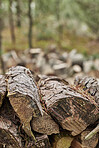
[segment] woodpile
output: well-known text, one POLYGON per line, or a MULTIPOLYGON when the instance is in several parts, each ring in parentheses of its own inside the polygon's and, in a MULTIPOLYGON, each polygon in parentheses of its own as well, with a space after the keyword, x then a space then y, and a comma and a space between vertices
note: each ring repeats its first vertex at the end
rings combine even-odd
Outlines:
POLYGON ((4 75, 0 76, 0 147, 13 148, 73 148, 95 148, 99 146, 98 142, 99 140, 99 80, 94 78, 90 77, 79 78, 75 79, 74 85, 70 85, 68 82, 63 79, 53 76, 42 76, 38 79, 34 80, 34 77, 28 68, 20 66, 10 68, 8 72, 4 75))

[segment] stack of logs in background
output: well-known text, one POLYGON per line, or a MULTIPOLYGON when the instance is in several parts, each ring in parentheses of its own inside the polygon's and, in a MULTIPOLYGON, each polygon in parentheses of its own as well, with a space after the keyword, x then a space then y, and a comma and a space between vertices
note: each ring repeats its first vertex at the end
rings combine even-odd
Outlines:
POLYGON ((57 77, 51 76, 50 77, 46 76, 36 77, 35 81, 34 77, 28 68, 20 66, 10 68, 8 72, 4 76, 0 75, 0 147, 13 148, 73 148, 98 148, 99 144, 98 145, 99 136, 98 131, 99 133, 99 81, 96 79, 91 77, 77 78, 74 83, 74 85, 70 85, 68 82, 63 79, 57 77), (93 133, 90 137, 90 132, 93 133), (95 132, 91 131, 94 130, 95 132))

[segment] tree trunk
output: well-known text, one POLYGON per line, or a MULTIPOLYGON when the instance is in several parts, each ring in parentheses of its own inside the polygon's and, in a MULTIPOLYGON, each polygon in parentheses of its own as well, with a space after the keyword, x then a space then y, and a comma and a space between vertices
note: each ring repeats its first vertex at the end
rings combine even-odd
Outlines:
POLYGON ((0 17, 0 61, 2 72, 4 75, 5 73, 5 68, 2 56, 2 32, 3 26, 2 17, 1 14, 2 14, 1 10, 2 12, 1 7, 1 0, 0 3, 0 11, 1 9, 0 14, 1 12, 0 17))
POLYGON ((56 0, 56 17, 58 24, 57 30, 58 36, 58 43, 60 47, 61 39, 61 32, 60 19, 60 0, 56 0))
POLYGON ((16 5, 17 13, 17 27, 21 27, 21 16, 20 18, 21 14, 20 4, 20 0, 16 0, 17 6, 16 5))
POLYGON ((12 7, 11 9, 12 5, 12 0, 9 0, 9 22, 11 35, 11 39, 13 44, 15 43, 16 38, 15 37, 15 33, 14 22, 13 18, 12 7))
POLYGON ((32 11, 31 6, 32 0, 29 0, 28 3, 28 11, 29 23, 29 27, 28 38, 29 44, 29 48, 32 48, 33 47, 32 42, 32 28, 33 24, 32 11))

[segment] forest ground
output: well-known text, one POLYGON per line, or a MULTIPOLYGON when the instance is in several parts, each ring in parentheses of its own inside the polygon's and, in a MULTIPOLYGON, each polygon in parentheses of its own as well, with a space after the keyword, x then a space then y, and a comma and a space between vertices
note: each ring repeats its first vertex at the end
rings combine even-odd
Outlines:
MULTIPOLYGON (((97 41, 91 37, 90 38, 84 35, 83 36, 79 36, 72 32, 73 33, 71 33, 66 30, 65 30, 63 34, 59 36, 56 33, 53 38, 53 35, 52 37, 48 35, 46 38, 46 36, 44 37, 42 32, 40 36, 37 33, 36 29, 34 27, 33 30, 33 46, 35 47, 39 47, 47 51, 47 50, 49 46, 54 44, 55 45, 62 51, 71 51, 73 49, 77 49, 77 51, 85 55, 86 56, 91 54, 92 55, 96 58, 99 58, 99 41, 97 41)), ((11 50, 19 51, 23 50, 28 49, 28 40, 27 35, 28 33, 26 27, 23 27, 19 28, 15 28, 16 42, 14 45, 11 41, 10 32, 9 28, 8 30, 7 28, 3 30, 3 35, 2 33, 3 39, 3 53, 4 53, 11 50)))

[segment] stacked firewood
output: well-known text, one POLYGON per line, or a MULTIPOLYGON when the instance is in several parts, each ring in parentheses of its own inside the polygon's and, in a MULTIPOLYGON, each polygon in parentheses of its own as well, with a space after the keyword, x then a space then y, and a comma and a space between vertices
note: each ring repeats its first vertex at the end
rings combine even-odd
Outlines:
POLYGON ((49 76, 44 76, 38 77, 37 81, 35 81, 33 76, 29 69, 21 66, 13 67, 3 76, 2 74, 0 77, 0 147, 13 148, 63 148, 94 148, 98 145, 99 135, 98 136, 99 129, 99 82, 97 79, 90 77, 79 78, 75 79, 74 85, 70 85, 68 82, 63 79, 56 77, 52 76, 48 77, 49 76))

